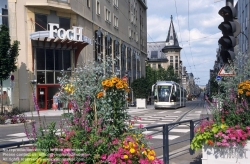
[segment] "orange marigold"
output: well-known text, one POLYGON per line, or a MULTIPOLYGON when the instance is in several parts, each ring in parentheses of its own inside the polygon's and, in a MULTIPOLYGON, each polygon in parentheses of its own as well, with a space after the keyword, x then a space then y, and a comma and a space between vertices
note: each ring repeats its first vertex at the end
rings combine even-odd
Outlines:
POLYGON ((122 89, 123 87, 122 83, 118 82, 116 85, 117 90, 118 89, 122 89))
POLYGON ((99 92, 97 95, 97 98, 99 98, 103 96, 105 94, 103 92, 99 92))

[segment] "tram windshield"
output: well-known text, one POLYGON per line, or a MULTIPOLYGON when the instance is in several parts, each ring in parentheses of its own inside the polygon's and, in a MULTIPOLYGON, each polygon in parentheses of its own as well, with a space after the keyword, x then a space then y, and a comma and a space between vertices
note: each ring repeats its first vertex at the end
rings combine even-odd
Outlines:
POLYGON ((171 87, 173 86, 162 85, 158 85, 155 87, 154 96, 158 97, 158 101, 161 102, 170 102, 171 87))

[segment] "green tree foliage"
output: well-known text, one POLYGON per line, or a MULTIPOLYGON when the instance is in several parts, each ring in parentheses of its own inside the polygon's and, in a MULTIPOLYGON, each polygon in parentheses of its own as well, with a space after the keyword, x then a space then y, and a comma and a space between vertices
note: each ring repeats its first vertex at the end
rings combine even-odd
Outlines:
POLYGON ((169 66, 167 70, 161 67, 157 70, 152 69, 148 64, 146 67, 146 78, 144 77, 134 80, 131 85, 133 90, 136 97, 137 98, 147 98, 151 93, 152 85, 158 81, 173 81, 178 82, 178 76, 179 75, 175 74, 173 66, 169 66))
POLYGON ((148 92, 149 84, 147 80, 147 78, 143 77, 141 78, 139 78, 133 81, 133 83, 131 85, 136 98, 147 98, 148 96, 148 92))
POLYGON ((10 41, 9 31, 8 27, 4 25, 2 25, 0 29, 0 80, 2 81, 7 79, 10 77, 10 73, 16 71, 17 68, 16 63, 16 58, 18 55, 18 50, 19 42, 15 40, 11 46, 10 41))
MULTIPOLYGON (((18 50, 19 52, 18 46, 19 48, 19 43, 18 41, 14 41, 12 45, 10 44, 11 40, 10 42, 9 30, 7 26, 3 25, 0 28, 0 73, 1 91, 2 89, 2 81, 7 79, 10 77, 10 73, 16 71, 17 68, 16 63, 16 58, 18 55, 18 50)), ((1 101, 2 106, 1 107, 1 111, 3 114, 3 104, 1 101)))

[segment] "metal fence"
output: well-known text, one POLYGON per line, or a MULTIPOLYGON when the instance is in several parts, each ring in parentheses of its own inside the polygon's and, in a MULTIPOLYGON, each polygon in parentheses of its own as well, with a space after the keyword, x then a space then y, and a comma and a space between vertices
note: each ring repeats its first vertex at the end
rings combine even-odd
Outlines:
MULTIPOLYGON (((190 144, 194 136, 194 130, 195 126, 199 124, 201 121, 206 119, 207 120, 210 118, 208 117, 204 118, 195 120, 188 120, 165 124, 158 125, 148 126, 144 128, 148 130, 158 128, 162 128, 162 130, 163 131, 158 131, 155 133, 160 133, 162 132, 163 138, 163 145, 158 147, 155 147, 155 149, 163 148, 163 158, 164 164, 169 164, 170 156, 169 147, 173 145, 181 143, 186 141, 190 141, 190 144), (170 144, 169 143, 169 132, 176 127, 180 125, 186 125, 190 127, 190 137, 187 139, 183 140, 170 144)), ((0 149, 8 148, 13 147, 19 147, 22 145, 31 144, 35 142, 33 141, 24 141, 20 142, 16 142, 3 144, 0 144, 0 149)), ((194 154, 194 151, 190 149, 190 151, 189 151, 191 155, 194 154)), ((173 153, 172 155, 174 155, 173 153)))
MULTIPOLYGON (((171 123, 167 124, 163 124, 159 125, 149 126, 145 127, 147 130, 152 129, 158 128, 162 128, 162 131, 158 131, 155 133, 154 134, 162 132, 163 138, 163 145, 161 146, 155 147, 155 149, 163 148, 163 158, 164 164, 169 164, 170 156, 169 147, 173 145, 181 143, 186 141, 190 141, 190 145, 194 136, 194 130, 195 126, 197 126, 201 121, 206 119, 207 120, 210 118, 208 117, 204 118, 195 120, 188 120, 171 123), (187 139, 183 140, 173 143, 170 144, 169 141, 169 132, 176 127, 180 125, 186 125, 190 127, 190 137, 187 139)), ((194 152, 190 147, 190 151, 189 151, 191 155, 195 153, 194 152)), ((172 155, 174 155, 173 153, 172 155)))

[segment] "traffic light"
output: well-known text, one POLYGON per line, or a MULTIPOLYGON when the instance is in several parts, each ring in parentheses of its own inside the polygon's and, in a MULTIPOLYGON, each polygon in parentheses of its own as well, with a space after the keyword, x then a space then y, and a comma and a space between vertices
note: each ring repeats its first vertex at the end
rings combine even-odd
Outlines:
POLYGON ((235 59, 234 47, 236 46, 236 38, 235 38, 240 32, 240 26, 237 20, 236 15, 237 15, 236 10, 234 7, 230 6, 225 6, 220 9, 218 13, 224 18, 224 22, 221 23, 218 27, 222 32, 223 36, 219 39, 218 43, 221 45, 220 58, 222 59, 223 63, 228 63, 230 59, 231 61, 235 59))

